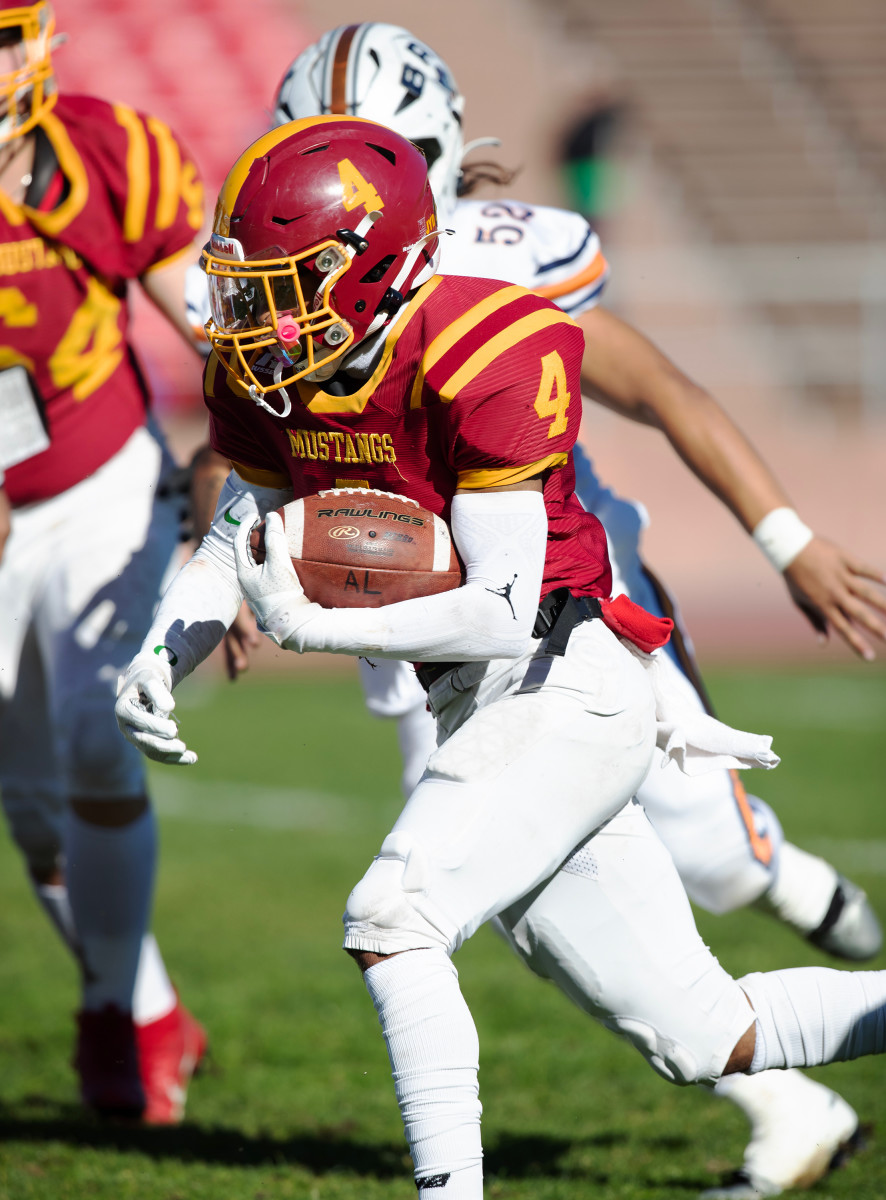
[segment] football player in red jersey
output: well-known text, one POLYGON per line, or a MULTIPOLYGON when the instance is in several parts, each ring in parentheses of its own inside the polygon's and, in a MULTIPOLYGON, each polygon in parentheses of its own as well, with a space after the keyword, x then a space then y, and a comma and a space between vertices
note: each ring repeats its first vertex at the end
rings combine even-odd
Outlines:
POLYGON ((164 1124, 181 1119, 185 1087, 206 1042, 202 1029, 178 1001, 148 928, 157 838, 141 758, 119 739, 109 711, 118 673, 140 641, 175 555, 178 533, 175 503, 162 497, 163 478, 173 465, 156 430, 146 419, 149 397, 129 340, 128 282, 135 279, 190 341, 180 290, 203 213, 201 180, 188 153, 164 122, 94 98, 56 94, 51 59, 54 19, 48 3, 14 4, 0 0, 0 423, 0 468, 6 468, 3 504, 12 505, 11 529, 0 564, 0 788, 3 805, 38 896, 82 966, 83 993, 75 1058, 83 1102, 100 1112, 164 1124))
MULTIPOLYGON (((283 648, 416 660, 439 730, 438 748, 378 855, 346 903, 345 946, 362 968, 385 1035, 420 1197, 478 1200, 482 1192, 476 1033, 449 957, 482 923, 498 913, 513 928, 536 895, 574 868, 596 876, 593 901, 571 919, 594 924, 599 952, 581 1002, 674 1083, 712 1082, 725 1073, 821 1063, 886 1050, 886 972, 841 973, 814 968, 730 978, 702 943, 671 859, 631 796, 647 771, 656 737, 691 772, 700 751, 708 766, 775 765, 767 741, 671 706, 674 664, 651 651, 666 639, 668 626, 628 603, 618 612, 608 601, 611 577, 602 527, 574 500, 571 455, 580 417, 581 334, 565 313, 519 286, 436 273, 436 218, 423 158, 412 144, 370 121, 332 116, 290 123, 260 138, 234 165, 220 194, 211 242, 203 252, 213 310, 205 384, 213 447, 234 463, 209 534, 172 584, 121 687, 116 716, 125 735, 153 759, 185 765, 196 761, 172 718, 174 686, 217 645, 246 595, 265 631, 283 648), (466 570, 465 584, 451 592, 374 609, 324 609, 306 599, 288 554, 276 506, 319 489, 395 488, 448 520, 466 570), (266 559, 258 566, 248 551, 250 531, 266 515, 266 559)), ((567 953, 572 932, 566 922, 549 940, 567 953)))
MULTIPOLYGON (((478 166, 463 156, 462 122, 465 102, 446 63, 408 29, 370 21, 332 29, 300 53, 283 76, 274 107, 275 123, 326 113, 345 113, 378 121, 417 144, 426 154, 441 225, 455 231, 445 242, 440 268, 443 274, 481 276, 518 283, 548 298, 573 317, 585 333, 581 390, 623 414, 658 426, 692 470, 766 548, 800 606, 834 628, 858 653, 871 651, 864 634, 882 638, 883 593, 871 582, 878 574, 800 523, 780 485, 715 401, 637 332, 598 304, 609 274, 597 234, 578 213, 523 203, 517 199, 473 199, 478 166)), ((784 839, 777 815, 762 799, 744 791, 737 772, 724 770, 692 778, 657 758, 636 796, 669 849, 691 899, 716 914, 755 902, 830 953, 855 960, 873 958, 883 945, 879 921, 861 889, 838 874, 832 865, 784 839)), ((841 1096, 795 1071, 723 1078, 714 1091, 739 1106, 752 1123, 752 1135, 739 1172, 703 1196, 741 1198, 776 1194, 800 1181, 807 1185, 826 1172, 835 1155, 858 1143, 858 1117, 841 1096)), ((700 707, 708 702, 689 641, 668 594, 643 561, 644 507, 605 486, 588 457, 575 447, 576 495, 606 527, 615 593, 623 591, 649 610, 674 616, 675 630, 667 649, 684 672, 686 703, 700 707)), ((360 659, 359 668, 370 711, 397 718, 406 796, 420 777, 437 735, 416 675, 406 662, 360 659)), ((512 944, 533 970, 566 985, 580 1003, 586 962, 594 960, 593 930, 587 927, 570 949, 572 963, 550 953, 545 931, 561 925, 553 906, 580 910, 594 877, 576 869, 545 890, 524 915, 512 944)), ((494 164, 478 165, 486 176, 494 164)))

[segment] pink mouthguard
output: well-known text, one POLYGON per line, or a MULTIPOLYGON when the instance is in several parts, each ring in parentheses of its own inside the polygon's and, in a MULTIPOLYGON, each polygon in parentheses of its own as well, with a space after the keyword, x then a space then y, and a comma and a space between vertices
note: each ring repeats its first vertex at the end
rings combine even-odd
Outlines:
POLYGON ((277 332, 278 340, 286 347, 288 347, 298 340, 301 334, 300 326, 293 320, 291 316, 284 316, 278 319, 277 332))

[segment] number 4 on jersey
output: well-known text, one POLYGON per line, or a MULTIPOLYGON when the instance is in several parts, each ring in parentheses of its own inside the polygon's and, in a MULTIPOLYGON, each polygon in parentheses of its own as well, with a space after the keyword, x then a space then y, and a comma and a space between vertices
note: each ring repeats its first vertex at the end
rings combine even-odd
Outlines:
POLYGON ((362 176, 349 159, 345 159, 338 162, 338 169, 342 185, 344 207, 349 212, 355 208, 362 205, 367 213, 382 210, 383 202, 373 185, 362 176))
POLYGON ((559 353, 555 351, 541 358, 542 376, 539 391, 534 404, 534 408, 540 419, 553 418, 548 430, 547 437, 551 439, 566 431, 568 424, 566 414, 570 400, 570 394, 567 387, 565 366, 559 353))

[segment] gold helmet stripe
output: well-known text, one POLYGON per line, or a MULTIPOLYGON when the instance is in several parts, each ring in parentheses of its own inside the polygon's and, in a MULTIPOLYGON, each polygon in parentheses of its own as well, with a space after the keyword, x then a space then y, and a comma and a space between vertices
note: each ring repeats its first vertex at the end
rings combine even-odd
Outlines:
POLYGON ((216 232, 228 237, 230 228, 219 228, 219 221, 227 227, 238 196, 254 163, 291 136, 309 128, 348 121, 355 121, 369 125, 375 123, 359 118, 336 115, 321 116, 305 118, 276 127, 265 134, 243 152, 229 172, 219 194, 214 226, 216 232))
POLYGON ((331 95, 329 111, 333 114, 345 114, 347 110, 346 86, 348 62, 351 46, 360 25, 352 25, 345 28, 338 39, 332 68, 331 95))

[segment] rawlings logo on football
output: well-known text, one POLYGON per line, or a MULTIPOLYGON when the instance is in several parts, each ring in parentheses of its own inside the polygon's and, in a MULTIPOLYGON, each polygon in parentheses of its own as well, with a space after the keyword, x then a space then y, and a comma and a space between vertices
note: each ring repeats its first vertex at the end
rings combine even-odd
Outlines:
POLYGON ((360 530, 352 526, 337 526, 328 530, 328 536, 337 540, 343 540, 355 538, 360 535, 360 530))

